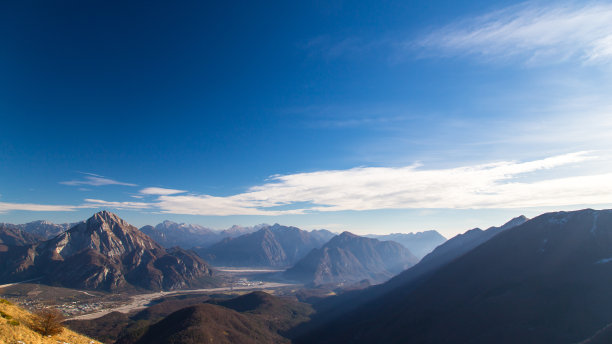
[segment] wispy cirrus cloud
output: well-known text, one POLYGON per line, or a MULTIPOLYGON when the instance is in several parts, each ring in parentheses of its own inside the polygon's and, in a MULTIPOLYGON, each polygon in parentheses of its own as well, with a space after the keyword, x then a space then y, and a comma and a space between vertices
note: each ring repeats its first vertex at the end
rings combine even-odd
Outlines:
POLYGON ((11 211, 32 211, 55 212, 61 212, 74 211, 78 209, 83 208, 82 206, 64 205, 49 205, 45 204, 25 203, 16 203, 0 202, 0 213, 11 211))
POLYGON ((142 202, 127 202, 107 201, 95 199, 84 199, 85 203, 78 205, 54 205, 30 203, 18 203, 0 202, 0 213, 5 213, 11 211, 21 211, 44 212, 65 212, 76 211, 82 209, 105 208, 141 210, 154 207, 154 204, 142 202))
POLYGON ((375 36, 322 35, 312 39, 302 46, 312 55, 328 59, 361 57, 366 56, 385 56, 389 62, 396 63, 416 54, 424 56, 459 56, 464 55, 475 56, 492 61, 519 61, 529 64, 549 64, 572 60, 577 60, 586 64, 607 64, 612 62, 612 28, 609 24, 612 20, 612 4, 592 1, 588 2, 565 1, 547 4, 528 2, 504 8, 480 15, 462 18, 420 34, 405 31, 389 32, 375 36))
POLYGON ((73 186, 86 185, 97 186, 114 185, 133 186, 137 186, 137 184, 122 182, 118 181, 95 174, 80 172, 86 175, 83 179, 79 180, 62 181, 60 184, 68 185, 73 186))
POLYGON ((543 5, 528 3, 513 6, 473 18, 464 19, 435 30, 415 41, 406 42, 404 46, 410 48, 424 48, 433 52, 451 55, 475 55, 489 59, 504 60, 519 58, 528 63, 555 63, 570 60, 578 60, 584 63, 612 63, 612 4, 589 2, 566 2, 543 5))
POLYGON ((147 209, 153 206, 151 203, 143 202, 127 202, 111 201, 107 201, 96 199, 85 199, 85 203, 80 207, 87 208, 95 208, 104 207, 118 209, 147 209))
POLYGON ((150 195, 169 195, 183 193, 188 192, 184 190, 171 189, 156 187, 148 187, 141 190, 140 191, 141 194, 150 195))
MULTIPOLYGON (((459 209, 482 208, 513 208, 543 206, 560 206, 590 204, 612 204, 612 186, 604 181, 612 179, 612 173, 551 178, 548 173, 535 180, 539 171, 550 171, 563 166, 580 164, 598 158, 591 153, 579 152, 525 162, 507 161, 445 169, 426 169, 418 165, 399 167, 362 167, 345 170, 333 170, 273 176, 268 183, 252 187, 243 193, 224 197, 208 195, 160 195, 153 203, 134 203, 131 207, 137 209, 151 207, 162 213, 202 215, 279 215, 352 210, 356 211, 388 209, 421 209, 436 208, 459 209), (524 179, 524 175, 529 175, 531 179, 524 179)), ((113 202, 97 201, 98 204, 113 206, 113 202)), ((130 207, 129 203, 117 206, 130 207)))

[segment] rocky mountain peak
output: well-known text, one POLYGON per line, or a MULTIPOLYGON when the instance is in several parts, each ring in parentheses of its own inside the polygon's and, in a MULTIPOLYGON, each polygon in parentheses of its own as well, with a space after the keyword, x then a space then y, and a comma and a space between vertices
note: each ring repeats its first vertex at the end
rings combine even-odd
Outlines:
POLYGON ((255 232, 246 234, 233 238, 227 238, 210 247, 198 250, 201 256, 214 264, 222 266, 256 266, 260 267, 277 266, 287 266, 291 265, 303 257, 314 248, 321 247, 325 242, 327 237, 323 235, 316 236, 295 227, 288 227, 276 224, 272 226, 265 226, 255 232))
POLYGON ((53 225, 55 224, 50 221, 46 220, 37 220, 33 221, 26 223, 26 225, 53 225))
POLYGON ((111 227, 115 224, 124 227, 130 226, 128 223, 115 214, 108 211, 104 210, 95 214, 87 220, 88 227, 91 225, 101 225, 106 224, 111 227))
POLYGON ((366 279, 380 283, 406 268, 415 264, 418 260, 403 245, 390 241, 380 241, 376 239, 364 237, 346 231, 334 237, 320 249, 313 250, 291 268, 285 271, 284 276, 290 279, 317 285, 331 283, 355 283, 366 279))
POLYGON ((514 218, 509 221, 500 227, 503 229, 508 229, 522 224, 528 221, 529 219, 523 215, 521 215, 519 216, 514 218))
POLYGON ((54 247, 53 251, 65 258, 85 249, 92 249, 101 253, 109 257, 119 257, 126 253, 134 250, 141 251, 148 249, 160 249, 161 247, 146 235, 113 213, 106 211, 102 211, 95 214, 84 222, 78 224, 45 244, 45 245, 54 247))
MULTIPOLYGON (((334 244, 352 241, 358 238, 362 239, 368 239, 370 238, 360 237, 350 232, 346 231, 345 231, 340 234, 334 237, 330 240, 329 244, 334 244)), ((375 239, 370 239, 373 240, 375 239)))
POLYGON ((133 285, 155 290, 182 288, 198 282, 198 279, 211 275, 208 265, 194 253, 182 250, 166 250, 148 236, 113 213, 106 211, 102 211, 95 214, 86 221, 79 224, 49 240, 29 246, 26 256, 21 251, 7 252, 4 259, 0 254, 0 281, 27 278, 31 276, 44 276, 46 281, 72 287, 112 290, 124 288, 129 285, 133 285))
POLYGON ((378 240, 358 236, 348 231, 341 232, 342 233, 331 238, 325 246, 332 247, 341 247, 358 241, 361 239, 367 239, 364 241, 372 241, 378 240))

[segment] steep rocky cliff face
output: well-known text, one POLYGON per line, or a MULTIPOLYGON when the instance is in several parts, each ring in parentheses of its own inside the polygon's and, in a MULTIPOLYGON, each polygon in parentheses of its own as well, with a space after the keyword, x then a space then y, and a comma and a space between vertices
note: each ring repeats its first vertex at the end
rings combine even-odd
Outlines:
POLYGON ((70 287, 112 290, 133 286, 154 290, 179 288, 197 284, 198 280, 212 275, 207 263, 192 252, 176 248, 167 250, 155 242, 149 237, 114 214, 103 210, 67 231, 50 240, 33 245, 10 249, 0 253, 0 265, 3 269, 0 273, 0 281, 16 281, 29 278, 43 277, 44 282, 70 287))

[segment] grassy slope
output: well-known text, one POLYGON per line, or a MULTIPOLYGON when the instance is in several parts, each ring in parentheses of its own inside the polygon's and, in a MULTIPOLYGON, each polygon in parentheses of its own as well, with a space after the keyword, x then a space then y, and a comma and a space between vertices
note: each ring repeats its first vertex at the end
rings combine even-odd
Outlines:
POLYGON ((19 343, 19 341, 30 344, 57 344, 58 342, 64 342, 72 344, 87 344, 100 343, 89 338, 67 329, 57 335, 49 337, 44 337, 30 328, 32 323, 32 314, 18 307, 13 305, 0 298, 0 311, 2 312, 0 318, 0 343, 19 343))

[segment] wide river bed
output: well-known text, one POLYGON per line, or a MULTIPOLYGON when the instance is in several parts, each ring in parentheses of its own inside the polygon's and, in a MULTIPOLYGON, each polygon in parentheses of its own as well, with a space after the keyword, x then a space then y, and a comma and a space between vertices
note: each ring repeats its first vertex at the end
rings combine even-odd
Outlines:
POLYGON ((146 308, 150 303, 153 300, 160 297, 182 294, 197 293, 214 293, 235 290, 254 290, 280 288, 295 285, 293 284, 268 282, 264 282, 259 284, 248 286, 240 286, 200 289, 184 290, 180 290, 164 292, 165 291, 144 294, 134 295, 128 303, 117 307, 106 309, 92 313, 73 317, 66 320, 89 320, 98 318, 112 312, 128 313, 137 310, 146 308))

